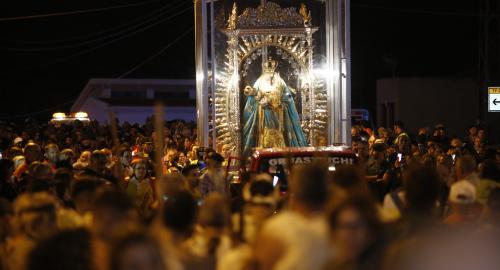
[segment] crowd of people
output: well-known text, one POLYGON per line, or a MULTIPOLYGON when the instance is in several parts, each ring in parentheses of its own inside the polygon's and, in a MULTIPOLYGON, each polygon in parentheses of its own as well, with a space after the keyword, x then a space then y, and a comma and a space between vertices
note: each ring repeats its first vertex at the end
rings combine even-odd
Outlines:
POLYGON ((393 127, 372 129, 361 123, 352 127, 352 149, 358 160, 354 166, 338 166, 334 169, 320 161, 310 164, 293 166, 288 176, 288 189, 285 193, 274 185, 272 175, 241 172, 237 183, 232 183, 225 172, 229 154, 223 150, 199 147, 195 133, 196 124, 179 121, 166 122, 163 132, 164 142, 157 143, 153 122, 150 118, 144 125, 126 123, 111 126, 78 122, 60 125, 28 121, 21 123, 0 122, 0 269, 10 270, 65 269, 134 270, 233 269, 237 270, 382 269, 499 269, 500 259, 496 254, 500 247, 500 151, 488 144, 484 128, 471 126, 465 137, 448 136, 444 125, 421 129, 414 135, 407 132, 402 122, 396 122, 393 127))

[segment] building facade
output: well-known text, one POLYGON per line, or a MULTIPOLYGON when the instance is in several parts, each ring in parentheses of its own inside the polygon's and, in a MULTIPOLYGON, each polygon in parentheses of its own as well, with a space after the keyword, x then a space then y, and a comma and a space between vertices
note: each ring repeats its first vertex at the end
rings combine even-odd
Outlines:
POLYGON ((392 127, 395 120, 402 120, 410 131, 414 132, 421 127, 431 127, 439 123, 445 124, 449 135, 463 135, 469 125, 476 124, 479 118, 478 93, 478 87, 477 83, 469 79, 447 78, 431 78, 415 77, 413 78, 387 78, 377 80, 377 122, 378 126, 392 127))
POLYGON ((71 108, 72 113, 80 111, 87 112, 91 120, 96 120, 101 123, 107 123, 109 112, 113 112, 120 122, 138 123, 143 124, 148 117, 154 114, 154 103, 161 102, 165 109, 164 113, 166 120, 183 119, 181 120, 192 121, 196 119, 196 89, 194 80, 164 79, 90 79, 71 108))

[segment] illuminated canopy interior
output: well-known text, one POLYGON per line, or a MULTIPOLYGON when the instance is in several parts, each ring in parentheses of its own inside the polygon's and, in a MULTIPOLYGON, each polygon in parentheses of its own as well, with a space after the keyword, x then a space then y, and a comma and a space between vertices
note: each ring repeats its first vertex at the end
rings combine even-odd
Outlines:
POLYGON ((270 56, 279 63, 277 70, 288 86, 293 89, 295 103, 300 116, 302 128, 310 145, 323 145, 334 142, 348 143, 350 101, 348 69, 349 60, 346 48, 348 28, 346 22, 348 7, 346 0, 330 1, 314 1, 293 5, 287 1, 272 2, 262 1, 206 1, 200 0, 195 2, 196 12, 197 85, 198 133, 201 144, 237 154, 241 153, 242 107, 245 97, 242 92, 245 85, 252 85, 262 71, 262 66, 270 56), (326 12, 330 8, 338 12, 326 12))

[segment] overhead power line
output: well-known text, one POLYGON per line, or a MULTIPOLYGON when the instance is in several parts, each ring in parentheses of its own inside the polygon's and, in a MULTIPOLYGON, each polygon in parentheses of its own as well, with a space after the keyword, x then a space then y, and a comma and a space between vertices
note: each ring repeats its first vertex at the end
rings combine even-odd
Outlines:
POLYGON ((16 40, 8 38, 8 39, 0 37, 2 41, 10 43, 23 44, 35 44, 39 45, 61 43, 82 40, 99 36, 106 33, 113 32, 120 29, 128 27, 137 23, 153 17, 169 8, 173 8, 178 4, 186 0, 176 0, 174 1, 170 1, 168 4, 156 9, 152 12, 142 15, 124 23, 117 25, 95 32, 88 33, 77 36, 68 37, 68 38, 59 39, 43 40, 44 41, 36 40, 16 40))
POLYGON ((438 15, 459 16, 479 16, 479 13, 457 12, 443 11, 433 10, 429 10, 415 9, 405 8, 391 7, 374 5, 362 4, 357 4, 353 3, 350 5, 357 7, 373 9, 377 9, 405 13, 423 14, 430 15, 438 15))
POLYGON ((3 114, 5 115, 0 116, 0 119, 8 119, 8 120, 12 119, 16 119, 29 117, 38 115, 43 113, 52 112, 57 109, 61 109, 60 108, 71 104, 75 102, 76 100, 77 99, 72 99, 65 102, 46 108, 38 111, 21 114, 13 115, 9 115, 3 114))
MULTIPOLYGON (((91 52, 112 44, 137 34, 145 31, 157 25, 161 24, 186 12, 187 11, 192 10, 192 6, 191 6, 172 14, 169 16, 141 28, 125 34, 121 36, 107 41, 99 44, 93 47, 88 48, 67 56, 55 59, 49 62, 48 62, 33 66, 33 65, 29 67, 33 68, 41 68, 50 66, 54 64, 61 63, 65 62, 80 56, 91 52)), ((18 68, 17 70, 11 70, 5 74, 1 75, 6 76, 14 72, 21 72, 18 68)))
POLYGON ((192 10, 192 6, 182 10, 175 13, 170 16, 163 19, 159 21, 129 33, 122 36, 103 43, 98 45, 97 46, 86 49, 79 52, 63 58, 61 58, 55 61, 56 62, 63 62, 79 56, 87 53, 101 48, 109 45, 141 32, 145 31, 172 18, 173 18, 189 10, 192 10))
POLYGON ((176 44, 177 42, 181 40, 191 32, 192 32, 193 28, 192 26, 191 28, 186 31, 179 36, 171 42, 154 54, 147 58, 143 61, 118 77, 119 78, 123 78, 127 76, 140 68, 162 54, 166 51, 172 46, 176 44))
POLYGON ((161 1, 162 0, 152 0, 149 1, 138 3, 120 5, 100 8, 87 9, 83 10, 78 10, 62 12, 58 12, 45 14, 32 15, 20 16, 12 17, 0 18, 0 22, 11 21, 25 20, 32 19, 38 19, 50 17, 63 16, 83 14, 89 13, 100 12, 117 9, 133 7, 139 6, 161 1))
MULTIPOLYGON (((139 28, 144 25, 146 25, 151 22, 156 23, 155 20, 162 17, 166 14, 172 9, 176 10, 176 9, 181 7, 184 3, 181 3, 176 6, 169 6, 163 7, 161 12, 146 19, 132 26, 125 28, 107 35, 84 41, 79 42, 74 44, 63 45, 50 47, 32 48, 20 48, 0 47, 0 50, 4 50, 20 52, 30 52, 47 51, 68 49, 72 48, 81 47, 94 43, 101 42, 113 38, 118 37, 121 35, 139 28)), ((190 9, 191 5, 187 8, 190 9)))

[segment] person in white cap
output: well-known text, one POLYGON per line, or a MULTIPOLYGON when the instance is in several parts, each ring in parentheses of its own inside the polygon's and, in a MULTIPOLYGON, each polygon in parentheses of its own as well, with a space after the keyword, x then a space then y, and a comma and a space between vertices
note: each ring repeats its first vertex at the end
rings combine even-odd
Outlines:
POLYGON ((474 225, 478 219, 480 212, 481 208, 480 204, 476 202, 477 197, 477 193, 476 188, 472 183, 466 180, 462 180, 455 183, 451 186, 449 195, 448 199, 449 211, 449 215, 445 218, 444 223, 451 226, 456 225, 468 225, 466 226, 474 225))
POLYGON ((22 149, 21 143, 22 145, 23 139, 20 137, 16 137, 13 141, 12 147, 13 146, 21 147, 22 149))

